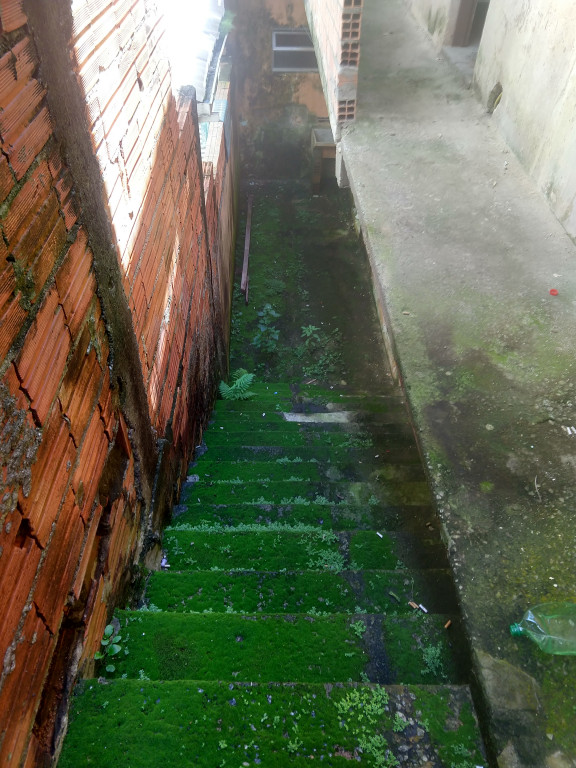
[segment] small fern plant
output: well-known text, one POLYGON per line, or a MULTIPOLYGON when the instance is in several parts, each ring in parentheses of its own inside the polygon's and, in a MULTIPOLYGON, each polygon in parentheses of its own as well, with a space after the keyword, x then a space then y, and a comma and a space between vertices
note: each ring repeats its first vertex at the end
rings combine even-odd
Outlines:
POLYGON ((233 384, 229 385, 223 381, 220 382, 219 389, 220 396, 225 400, 248 400, 256 394, 249 389, 255 378, 255 374, 249 373, 244 369, 240 368, 235 371, 232 375, 233 384))

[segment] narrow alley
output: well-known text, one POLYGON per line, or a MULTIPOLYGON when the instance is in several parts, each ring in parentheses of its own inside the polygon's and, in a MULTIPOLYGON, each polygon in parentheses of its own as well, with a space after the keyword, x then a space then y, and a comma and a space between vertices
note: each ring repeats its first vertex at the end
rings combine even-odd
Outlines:
POLYGON ((60 766, 144 766, 305 765, 313 758, 337 766, 355 759, 372 766, 464 766, 485 764, 468 683, 469 663, 450 571, 402 392, 386 369, 366 260, 355 230, 347 192, 337 191, 313 199, 303 185, 251 185, 254 202, 249 306, 239 292, 239 267, 233 313, 232 367, 243 365, 257 377, 249 386, 241 369, 225 399, 218 400, 202 445, 197 448, 182 499, 165 534, 163 569, 151 574, 140 608, 115 612, 118 653, 101 661, 101 678, 83 681, 71 709, 71 724, 60 766), (234 400, 233 387, 248 398, 234 400), (103 671, 111 660, 114 672, 103 671))

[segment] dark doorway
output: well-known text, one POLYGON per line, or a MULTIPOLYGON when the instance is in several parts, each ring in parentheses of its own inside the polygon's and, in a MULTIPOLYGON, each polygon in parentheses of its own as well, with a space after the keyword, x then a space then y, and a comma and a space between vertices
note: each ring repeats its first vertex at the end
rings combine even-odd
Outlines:
POLYGON ((452 43, 456 47, 465 47, 479 44, 487 14, 490 0, 461 0, 456 21, 452 43))

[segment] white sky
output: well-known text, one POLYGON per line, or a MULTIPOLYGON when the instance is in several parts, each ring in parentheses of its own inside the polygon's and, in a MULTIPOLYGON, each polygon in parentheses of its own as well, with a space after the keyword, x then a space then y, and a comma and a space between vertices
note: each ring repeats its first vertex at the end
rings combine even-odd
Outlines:
POLYGON ((212 57, 212 50, 220 20, 224 13, 224 0, 158 0, 158 8, 163 13, 166 33, 165 51, 171 63, 173 86, 175 90, 184 85, 194 85, 199 91, 203 86, 203 77, 212 57))

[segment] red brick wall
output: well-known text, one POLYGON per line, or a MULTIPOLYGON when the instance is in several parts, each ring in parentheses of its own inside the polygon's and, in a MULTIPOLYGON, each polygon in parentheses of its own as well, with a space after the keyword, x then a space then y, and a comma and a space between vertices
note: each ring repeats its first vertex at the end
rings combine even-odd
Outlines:
POLYGON ((216 376, 214 351, 223 349, 222 289, 217 274, 228 270, 234 225, 231 178, 224 173, 206 181, 210 219, 208 228, 195 105, 175 105, 165 59, 159 49, 162 25, 145 0, 91 0, 71 6, 70 0, 0 0, 0 31, 4 53, 0 59, 0 395, 0 593, 3 602, 0 641, 0 766, 36 765, 54 749, 54 732, 64 712, 75 674, 94 657, 106 621, 139 556, 159 540, 155 532, 170 505, 210 407, 216 376), (224 225, 217 220, 220 210, 228 210, 224 225))
POLYGON ((338 135, 338 126, 355 119, 358 69, 360 54, 360 43, 361 21, 363 0, 305 0, 306 10, 312 35, 314 41, 325 94, 327 95, 329 112, 334 135, 338 135))

